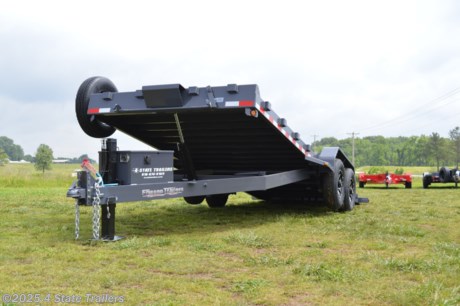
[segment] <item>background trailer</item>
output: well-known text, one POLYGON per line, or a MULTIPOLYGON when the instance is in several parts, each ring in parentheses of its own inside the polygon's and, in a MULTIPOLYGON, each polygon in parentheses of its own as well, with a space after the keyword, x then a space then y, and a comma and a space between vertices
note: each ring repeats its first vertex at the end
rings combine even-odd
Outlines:
POLYGON ((357 204, 368 200, 357 196, 354 166, 338 147, 324 148, 317 156, 310 151, 310 147, 300 139, 300 135, 289 128, 286 119, 280 117, 273 111, 270 103, 261 99, 257 85, 241 85, 231 84, 219 87, 190 87, 186 89, 179 84, 148 86, 136 91, 119 93, 111 81, 103 77, 92 77, 83 82, 76 95, 76 113, 79 124, 85 133, 92 137, 107 138, 117 129, 153 147, 158 151, 118 151, 115 138, 104 139, 99 156, 99 172, 86 162, 83 171, 78 172, 78 178, 66 195, 76 199, 76 234, 78 238, 79 205, 93 205, 93 239, 100 239, 99 220, 102 211, 102 226, 101 235, 103 240, 117 240, 115 233, 115 203, 181 197, 189 204, 200 204, 205 200, 210 207, 224 207, 230 194, 244 191, 259 199, 281 203, 290 201, 309 202, 321 201, 334 211, 349 211, 357 204))

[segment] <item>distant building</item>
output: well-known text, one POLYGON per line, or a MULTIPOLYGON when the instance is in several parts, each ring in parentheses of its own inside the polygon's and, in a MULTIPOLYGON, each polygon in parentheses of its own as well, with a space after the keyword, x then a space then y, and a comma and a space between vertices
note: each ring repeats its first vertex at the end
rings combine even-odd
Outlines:
POLYGON ((29 164, 30 162, 23 160, 18 161, 14 161, 8 160, 8 163, 13 164, 29 164))
POLYGON ((69 159, 56 159, 51 161, 54 163, 57 164, 62 164, 69 163, 69 159))

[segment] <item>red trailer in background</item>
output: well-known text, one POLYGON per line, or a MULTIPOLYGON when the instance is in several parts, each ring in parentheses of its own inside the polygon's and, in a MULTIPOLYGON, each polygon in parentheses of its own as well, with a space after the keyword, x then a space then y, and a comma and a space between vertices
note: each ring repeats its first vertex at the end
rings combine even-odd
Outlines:
POLYGON ((371 174, 359 173, 359 187, 363 189, 366 184, 385 184, 387 188, 391 184, 404 184, 406 188, 412 188, 412 176, 409 174, 400 174, 402 175, 390 173, 386 173, 378 174, 371 174))

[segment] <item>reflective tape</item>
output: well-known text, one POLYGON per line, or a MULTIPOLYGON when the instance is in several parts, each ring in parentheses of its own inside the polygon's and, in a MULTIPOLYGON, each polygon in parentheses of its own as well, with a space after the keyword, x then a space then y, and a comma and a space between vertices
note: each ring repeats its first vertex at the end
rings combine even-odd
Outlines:
MULTIPOLYGON (((302 145, 295 139, 291 136, 291 134, 275 121, 273 117, 258 104, 256 102, 255 106, 257 110, 259 110, 260 113, 264 115, 264 117, 276 127, 290 142, 294 144, 297 149, 301 151, 304 155, 308 156, 312 155, 304 149, 302 145)), ((237 102, 245 102, 243 101, 234 101, 237 102)), ((251 102, 253 101, 248 101, 251 102)))
POLYGON ((87 113, 90 114, 107 113, 108 113, 112 110, 109 108, 90 108, 87 113))

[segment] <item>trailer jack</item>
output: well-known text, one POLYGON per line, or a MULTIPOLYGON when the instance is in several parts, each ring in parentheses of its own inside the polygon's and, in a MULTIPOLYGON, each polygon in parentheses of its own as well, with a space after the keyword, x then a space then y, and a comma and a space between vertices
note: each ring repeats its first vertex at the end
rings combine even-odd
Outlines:
MULTIPOLYGON (((69 189, 66 196, 75 199, 75 238, 79 240, 80 232, 80 205, 93 206, 92 223, 92 228, 93 240, 98 241, 117 241, 125 237, 115 235, 116 202, 116 198, 107 198, 106 202, 101 204, 101 187, 104 187, 103 178, 86 159, 82 164, 83 170, 77 172, 77 180, 69 189)), ((107 147, 104 140, 100 157, 104 152, 107 156, 107 147)), ((116 149, 116 142, 114 146, 109 146, 112 150, 116 149)))

